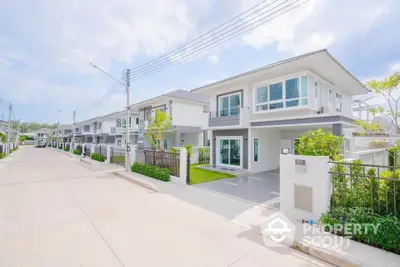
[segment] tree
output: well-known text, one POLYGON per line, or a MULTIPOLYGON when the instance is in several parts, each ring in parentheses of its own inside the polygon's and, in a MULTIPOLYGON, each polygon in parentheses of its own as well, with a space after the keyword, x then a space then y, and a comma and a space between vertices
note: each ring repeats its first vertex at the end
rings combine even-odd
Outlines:
POLYGON ((336 136, 331 133, 327 133, 322 128, 317 130, 309 131, 303 134, 299 137, 299 141, 296 147, 297 152, 301 155, 316 156, 329 156, 330 160, 336 161, 341 159, 342 157, 343 136, 336 136))
POLYGON ((166 114, 168 113, 158 110, 157 109, 155 116, 150 118, 150 121, 146 129, 146 136, 151 144, 153 149, 157 149, 156 148, 160 149, 160 147, 165 137, 168 133, 168 131, 171 127, 171 117, 166 114))
POLYGON ((0 133, 0 142, 5 143, 7 142, 7 135, 1 132, 0 133))
MULTIPOLYGON (((370 108, 369 111, 373 116, 380 115, 387 119, 391 124, 395 126, 397 133, 400 133, 400 120, 399 122, 400 111, 399 107, 400 101, 400 92, 398 91, 400 84, 400 73, 394 73, 392 76, 386 77, 381 80, 370 80, 364 85, 373 91, 376 95, 381 96, 385 99, 385 105, 380 106, 378 107, 370 108), (386 105, 386 108, 382 107, 386 105)), ((361 120, 357 122, 360 125, 368 132, 382 132, 382 126, 378 124, 361 120)))

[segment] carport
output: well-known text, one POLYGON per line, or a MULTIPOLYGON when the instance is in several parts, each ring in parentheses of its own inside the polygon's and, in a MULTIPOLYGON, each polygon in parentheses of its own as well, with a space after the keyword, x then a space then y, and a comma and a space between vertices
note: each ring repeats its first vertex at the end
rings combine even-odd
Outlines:
POLYGON ((236 177, 237 178, 230 178, 194 185, 193 186, 211 191, 250 202, 264 205, 272 207, 279 208, 279 193, 280 191, 279 170, 274 170, 272 171, 264 172, 236 177))

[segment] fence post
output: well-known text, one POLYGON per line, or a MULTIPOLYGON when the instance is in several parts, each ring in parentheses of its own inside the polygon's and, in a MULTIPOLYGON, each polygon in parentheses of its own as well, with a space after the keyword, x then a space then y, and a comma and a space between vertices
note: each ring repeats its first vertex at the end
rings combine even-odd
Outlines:
POLYGON ((180 165, 179 178, 183 180, 181 181, 186 181, 186 183, 188 182, 187 177, 187 162, 188 164, 187 158, 188 156, 186 148, 182 147, 181 149, 180 147, 180 165))
POLYGON ((111 155, 111 150, 110 146, 107 146, 107 157, 106 162, 109 163, 110 163, 111 155))
POLYGON ((131 147, 130 156, 130 161, 131 159, 130 166, 132 166, 136 161, 136 149, 137 149, 136 145, 132 145, 131 147))
POLYGON ((81 157, 84 157, 85 149, 86 144, 82 144, 82 150, 81 157))
POLYGON ((92 145, 91 154, 95 153, 95 144, 93 143, 92 145))

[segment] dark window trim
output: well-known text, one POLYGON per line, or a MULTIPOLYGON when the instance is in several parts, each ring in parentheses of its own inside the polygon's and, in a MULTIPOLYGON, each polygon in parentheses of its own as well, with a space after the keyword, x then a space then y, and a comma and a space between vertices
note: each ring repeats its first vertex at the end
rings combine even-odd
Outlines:
POLYGON ((243 89, 239 89, 241 90, 237 90, 221 94, 217 95, 216 98, 216 109, 215 111, 217 115, 219 111, 219 97, 232 94, 236 93, 240 93, 240 105, 242 109, 243 107, 243 89))

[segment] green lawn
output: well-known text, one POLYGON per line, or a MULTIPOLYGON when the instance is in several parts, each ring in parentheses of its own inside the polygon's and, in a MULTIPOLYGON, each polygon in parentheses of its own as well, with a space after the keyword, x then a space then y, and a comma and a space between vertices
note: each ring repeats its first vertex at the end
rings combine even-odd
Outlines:
POLYGON ((113 156, 112 158, 111 156, 110 162, 113 163, 124 163, 125 161, 125 156, 113 156))
POLYGON ((215 171, 211 171, 198 168, 196 167, 201 165, 197 164, 192 164, 190 167, 190 184, 194 184, 207 182, 226 178, 232 178, 236 177, 236 176, 229 174, 219 172, 215 171))

